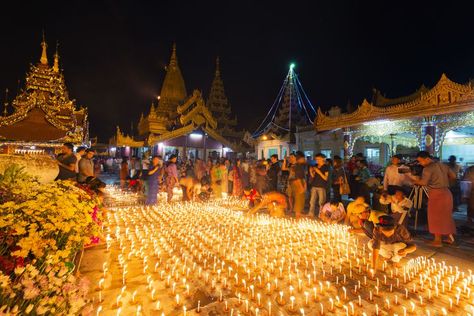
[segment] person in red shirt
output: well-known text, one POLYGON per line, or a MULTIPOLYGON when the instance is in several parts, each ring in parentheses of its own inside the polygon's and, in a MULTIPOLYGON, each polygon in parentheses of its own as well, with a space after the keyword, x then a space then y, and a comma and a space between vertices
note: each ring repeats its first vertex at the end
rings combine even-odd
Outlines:
POLYGON ((248 213, 249 215, 254 214, 261 209, 267 209, 270 216, 274 217, 278 217, 280 218, 285 216, 285 212, 288 206, 286 196, 281 193, 276 191, 272 191, 267 193, 263 195, 260 202, 254 207, 250 209, 248 213))
POLYGON ((249 202, 248 206, 251 208, 252 208, 255 206, 255 202, 261 198, 260 194, 258 192, 255 188, 247 187, 246 187, 243 192, 243 198, 244 200, 248 200, 249 202))

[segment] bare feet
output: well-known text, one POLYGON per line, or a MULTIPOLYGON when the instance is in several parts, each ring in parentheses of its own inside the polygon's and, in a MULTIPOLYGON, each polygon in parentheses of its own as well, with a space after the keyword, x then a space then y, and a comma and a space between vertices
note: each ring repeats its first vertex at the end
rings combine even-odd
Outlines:
POLYGON ((438 248, 441 248, 442 246, 442 242, 440 241, 429 240, 425 240, 425 243, 430 246, 438 248))
POLYGON ((443 242, 449 245, 453 245, 455 242, 455 240, 453 236, 451 234, 447 239, 443 240, 443 242))

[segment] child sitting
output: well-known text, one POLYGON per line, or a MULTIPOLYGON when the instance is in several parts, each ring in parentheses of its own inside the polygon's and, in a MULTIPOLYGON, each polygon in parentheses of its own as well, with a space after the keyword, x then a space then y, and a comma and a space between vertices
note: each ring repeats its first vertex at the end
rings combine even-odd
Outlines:
POLYGON ((380 198, 380 203, 384 205, 390 205, 391 213, 392 211, 392 216, 398 224, 405 225, 408 212, 409 212, 413 205, 413 202, 405 196, 404 192, 400 190, 396 190, 394 195, 390 195, 387 193, 383 193, 380 198))
POLYGON ((322 206, 319 213, 319 217, 323 222, 333 224, 343 221, 346 215, 345 210, 343 204, 338 201, 332 201, 327 203, 322 206))
POLYGON ((379 221, 374 230, 372 239, 368 242, 368 247, 372 252, 372 268, 376 269, 377 260, 379 255, 385 259, 392 262, 395 266, 399 266, 400 260, 408 254, 413 253, 416 249, 416 245, 411 243, 411 235, 405 227, 397 223, 390 215, 379 216, 379 221))

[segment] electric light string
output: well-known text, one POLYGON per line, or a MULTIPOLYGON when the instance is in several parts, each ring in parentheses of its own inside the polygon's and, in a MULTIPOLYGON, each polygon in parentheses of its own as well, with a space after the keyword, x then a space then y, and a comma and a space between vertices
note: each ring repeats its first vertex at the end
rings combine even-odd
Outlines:
POLYGON ((288 75, 287 75, 279 92, 272 106, 264 119, 252 136, 257 137, 266 132, 268 126, 270 126, 274 119, 279 107, 281 99, 283 96, 285 88, 287 84, 288 79, 288 75), (261 128, 263 124, 267 121, 268 116, 272 113, 273 113, 272 118, 271 118, 269 123, 263 128, 261 128), (277 107, 274 109, 275 105, 277 107))
POLYGON ((303 88, 301 83, 296 74, 291 67, 276 98, 270 109, 262 122, 252 135, 252 137, 256 138, 267 132, 272 125, 281 130, 288 132, 290 131, 290 129, 276 124, 274 120, 282 105, 282 99, 288 88, 289 92, 290 100, 289 111, 292 111, 292 94, 296 95, 296 104, 298 112, 304 112, 306 117, 312 125, 316 115, 316 111, 303 88))

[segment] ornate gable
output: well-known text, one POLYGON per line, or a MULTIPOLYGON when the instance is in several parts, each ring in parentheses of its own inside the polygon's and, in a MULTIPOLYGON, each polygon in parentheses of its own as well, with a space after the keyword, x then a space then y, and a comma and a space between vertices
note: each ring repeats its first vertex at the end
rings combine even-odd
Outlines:
POLYGON ((317 117, 315 124, 315 128, 320 131, 346 127, 358 125, 367 122, 381 120, 396 120, 435 115, 459 113, 470 111, 474 108, 474 90, 470 84, 463 85, 454 82, 447 78, 446 74, 442 74, 441 78, 435 86, 425 93, 421 93, 417 99, 407 102, 388 106, 380 107, 376 106, 364 99, 360 106, 354 112, 341 114, 337 116, 331 116, 324 113, 318 108, 317 117))

